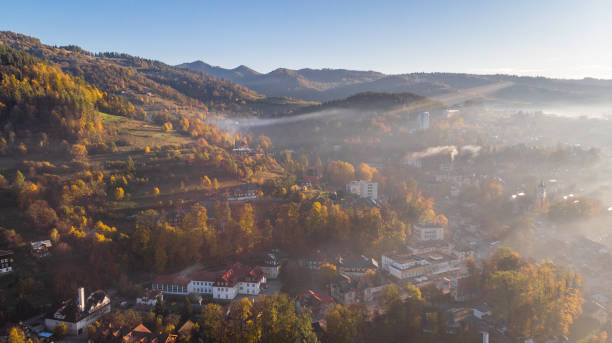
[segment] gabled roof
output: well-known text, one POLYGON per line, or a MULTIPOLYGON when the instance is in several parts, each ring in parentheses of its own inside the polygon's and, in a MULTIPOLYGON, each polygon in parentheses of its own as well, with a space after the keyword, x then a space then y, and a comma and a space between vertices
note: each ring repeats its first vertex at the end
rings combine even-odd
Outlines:
POLYGON ((180 334, 181 333, 190 333, 193 328, 195 324, 191 320, 187 320, 178 330, 177 332, 180 334))

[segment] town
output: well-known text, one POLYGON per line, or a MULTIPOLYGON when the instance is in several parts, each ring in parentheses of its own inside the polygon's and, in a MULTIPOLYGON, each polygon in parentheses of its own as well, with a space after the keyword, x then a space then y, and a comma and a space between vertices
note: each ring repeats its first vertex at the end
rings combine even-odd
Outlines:
POLYGON ((63 3, 27 5, 9 0, 0 34, 0 343, 75 342, 226 342, 367 343, 371 342, 606 343, 612 326, 612 234, 612 139, 612 82, 606 78, 607 55, 595 24, 606 20, 585 20, 612 10, 605 5, 482 4, 326 4, 209 4, 187 1, 182 7, 169 3, 83 3, 80 10, 63 3), (537 57, 543 46, 554 50, 554 56, 540 57, 541 68, 528 68, 527 59, 537 57), (567 59, 574 44, 585 63, 567 59), (232 69, 211 65, 197 58, 237 65, 232 69), (331 69, 327 65, 357 66, 365 70, 331 69), (470 40, 456 36, 470 27, 470 40), (541 36, 554 37, 561 49, 541 36))

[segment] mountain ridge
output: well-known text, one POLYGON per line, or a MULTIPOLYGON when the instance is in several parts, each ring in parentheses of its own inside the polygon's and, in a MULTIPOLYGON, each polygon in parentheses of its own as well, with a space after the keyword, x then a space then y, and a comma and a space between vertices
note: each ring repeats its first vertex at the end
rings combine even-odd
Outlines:
POLYGON ((374 71, 366 71, 324 68, 320 69, 306 68, 298 69, 278 68, 268 73, 260 73, 256 71, 248 77, 221 67, 206 70, 197 67, 202 61, 178 64, 176 67, 209 73, 214 76, 221 76, 267 96, 290 97, 309 101, 326 102, 349 97, 354 94, 372 91, 376 92, 413 93, 424 96, 434 96, 509 81, 515 84, 510 88, 498 91, 491 96, 501 101, 510 102, 520 101, 524 103, 540 104, 554 102, 576 102, 580 103, 595 102, 612 102, 612 80, 585 78, 579 80, 569 79, 560 79, 532 76, 522 76, 503 74, 480 74, 435 72, 427 73, 387 74, 374 71))

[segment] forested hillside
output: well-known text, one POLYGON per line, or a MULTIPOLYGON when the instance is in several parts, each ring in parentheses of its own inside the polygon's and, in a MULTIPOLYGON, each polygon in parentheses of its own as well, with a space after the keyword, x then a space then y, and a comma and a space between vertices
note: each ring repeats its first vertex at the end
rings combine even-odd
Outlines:
POLYGON ((119 53, 92 53, 75 46, 56 47, 43 44, 35 38, 3 30, 0 34, 0 41, 11 47, 56 64, 67 74, 80 77, 99 89, 103 94, 106 109, 113 114, 127 115, 143 117, 147 114, 161 114, 169 112, 190 115, 196 112, 222 112, 229 115, 238 114, 260 115, 265 112, 276 112, 303 105, 302 102, 289 99, 270 99, 247 88, 226 80, 216 78, 207 74, 176 68, 157 61, 150 60, 119 53))
MULTIPOLYGON (((102 128, 96 107, 97 102, 102 98, 102 93, 79 78, 71 77, 55 67, 41 61, 28 54, 20 52, 0 44, 0 124, 10 140, 14 139, 14 134, 27 131, 47 133, 73 141, 82 138, 88 138, 92 140, 98 140, 102 128)), ((3 137, 4 150, 7 142, 3 137)))

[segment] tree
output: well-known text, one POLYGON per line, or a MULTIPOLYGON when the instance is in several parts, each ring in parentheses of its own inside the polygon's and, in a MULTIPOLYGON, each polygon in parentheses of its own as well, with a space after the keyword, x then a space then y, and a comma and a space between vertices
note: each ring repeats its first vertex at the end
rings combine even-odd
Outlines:
POLYGON ((8 343, 28 343, 28 341, 25 334, 19 327, 15 326, 10 329, 8 339, 8 343))
POLYGON ((154 187, 153 192, 154 197, 158 197, 160 195, 160 191, 158 187, 154 187))
POLYGON ((119 201, 123 199, 125 195, 125 192, 123 188, 121 187, 116 187, 114 190, 113 197, 114 195, 115 200, 119 201))
POLYGON ((327 165, 326 176, 331 183, 337 186, 343 186, 347 184, 350 180, 354 178, 355 171, 353 166, 347 162, 337 160, 331 162, 327 165))
POLYGON ((374 174, 378 172, 376 168, 372 167, 365 163, 361 163, 358 168, 357 177, 362 180, 372 180, 374 176, 374 174))
POLYGON ((86 156, 87 154, 87 150, 85 146, 81 144, 75 144, 71 146, 70 154, 75 158, 82 158, 86 156))
POLYGON ((60 239, 60 235, 57 229, 55 228, 53 228, 50 232, 49 234, 50 238, 53 243, 57 244, 60 239))
POLYGON ((200 334, 205 341, 210 342, 218 342, 222 341, 225 326, 224 319, 224 314, 219 304, 209 303, 202 309, 200 325, 200 334))
POLYGON ((325 318, 327 325, 327 337, 329 342, 341 343, 345 343, 361 342, 363 338, 362 334, 365 317, 363 309, 357 305, 341 306, 343 305, 336 305, 335 307, 326 313, 325 318))
POLYGON ((165 308, 163 300, 164 299, 160 296, 158 296, 156 300, 155 306, 154 309, 154 313, 159 316, 161 315, 162 317, 165 313, 165 308))
POLYGON ((65 323, 64 324, 63 322, 56 325, 53 331, 53 335, 58 339, 65 337, 68 332, 68 329, 65 323))

